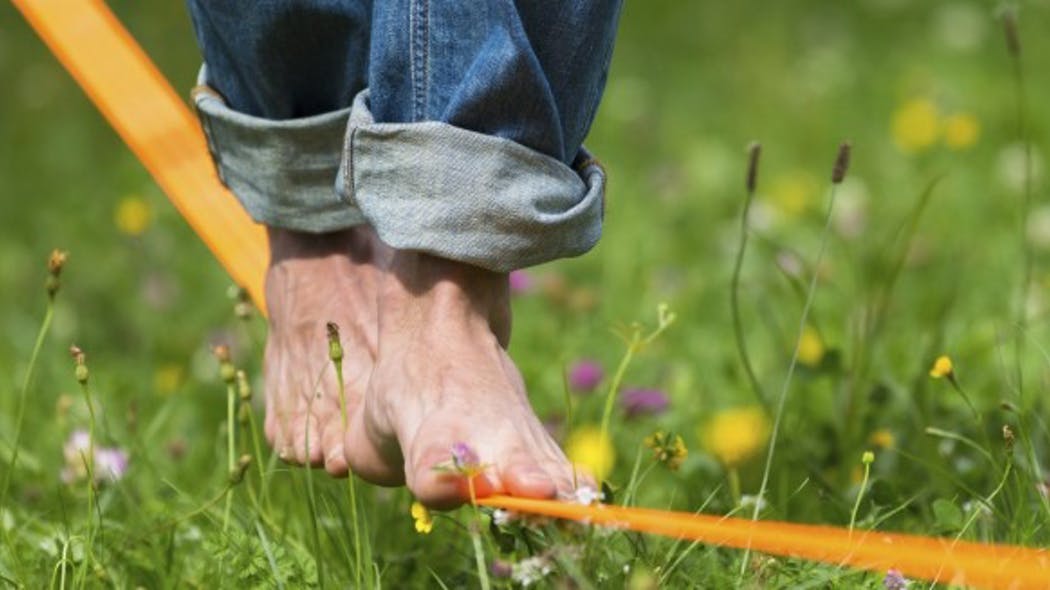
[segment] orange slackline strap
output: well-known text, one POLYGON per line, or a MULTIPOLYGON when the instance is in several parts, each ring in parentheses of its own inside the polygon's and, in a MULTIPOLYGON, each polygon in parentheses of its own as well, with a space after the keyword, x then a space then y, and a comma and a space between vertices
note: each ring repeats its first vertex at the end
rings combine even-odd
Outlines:
POLYGON ((263 280, 268 259, 268 249, 264 227, 253 223, 230 192, 219 182, 197 120, 148 57, 103 2, 96 0, 12 0, 15 5, 143 164, 183 216, 237 283, 247 289, 255 302, 263 309, 263 280))
POLYGON ((833 527, 764 521, 603 505, 585 506, 579 504, 500 496, 477 500, 480 505, 502 508, 522 513, 547 516, 667 536, 734 548, 750 548, 764 553, 882 572, 895 568, 910 578, 993 589, 1050 589, 1050 553, 1045 549, 983 544, 946 539, 856 530, 851 534, 848 530, 833 527))
MULTIPOLYGON (((218 180, 197 121, 156 68, 104 4, 98 0, 12 0, 109 121, 238 284, 243 285, 262 308, 262 285, 267 259, 265 231, 250 220, 233 197, 218 180)), ((1046 550, 959 542, 943 539, 860 531, 853 532, 829 527, 746 520, 614 506, 583 506, 578 504, 498 496, 479 500, 479 504, 527 513, 581 521, 737 548, 750 547, 761 552, 879 571, 895 568, 910 577, 993 588, 1050 589, 1050 557, 1046 550)))

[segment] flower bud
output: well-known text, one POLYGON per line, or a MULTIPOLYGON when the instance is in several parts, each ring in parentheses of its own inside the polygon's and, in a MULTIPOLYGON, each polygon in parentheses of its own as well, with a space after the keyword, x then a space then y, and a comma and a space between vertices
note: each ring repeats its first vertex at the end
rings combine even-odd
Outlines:
POLYGON ((75 379, 82 385, 87 383, 89 376, 89 371, 86 362, 86 354, 77 346, 73 344, 70 348, 70 353, 74 360, 75 366, 75 379))
POLYGON ((217 345, 212 348, 213 355, 219 362, 219 374, 221 379, 228 384, 233 384, 236 379, 236 369, 232 363, 229 348, 225 345, 217 345))
POLYGON ((330 359, 334 362, 341 362, 344 356, 344 352, 340 341, 340 337, 338 325, 333 322, 329 322, 326 324, 328 339, 330 359))
POLYGON ((869 465, 873 463, 875 459, 875 454, 871 451, 865 451, 862 455, 862 463, 865 465, 869 465))
POLYGON ((252 391, 251 386, 246 374, 243 370, 237 370, 236 375, 237 385, 239 397, 241 401, 246 403, 251 401, 252 396, 252 391))
POLYGON ((240 457, 235 467, 230 471, 229 478, 229 484, 234 485, 239 484, 244 478, 246 472, 252 461, 251 455, 245 454, 240 457))

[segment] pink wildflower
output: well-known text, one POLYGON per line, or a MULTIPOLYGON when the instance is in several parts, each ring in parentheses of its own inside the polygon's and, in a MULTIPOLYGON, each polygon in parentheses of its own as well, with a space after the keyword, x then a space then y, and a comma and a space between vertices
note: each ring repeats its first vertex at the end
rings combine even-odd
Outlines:
POLYGON ((573 364, 570 368, 568 376, 568 382, 571 390, 578 393, 589 393, 595 390, 604 377, 604 371, 602 366, 598 361, 587 359, 582 359, 573 364))

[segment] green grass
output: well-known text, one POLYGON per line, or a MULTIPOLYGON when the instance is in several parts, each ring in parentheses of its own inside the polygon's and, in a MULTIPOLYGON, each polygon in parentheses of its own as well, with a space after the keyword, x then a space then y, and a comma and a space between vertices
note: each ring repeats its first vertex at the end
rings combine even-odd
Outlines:
MULTIPOLYGON (((1031 141, 1031 193, 1026 198, 1013 71, 995 2, 677 2, 627 4, 606 96, 588 142, 610 173, 604 238, 594 253, 529 271, 544 287, 516 299, 513 349, 540 415, 556 422, 567 415, 563 368, 581 356, 600 359, 611 379, 639 320, 643 336, 657 328, 657 305, 666 302, 677 320, 648 345, 633 349, 621 383, 665 390, 672 408, 662 415, 627 419, 615 405, 608 425, 618 460, 609 478, 619 502, 689 511, 749 514, 732 492, 755 496, 763 479, 765 448, 729 471, 703 448, 698 431, 722 410, 757 403, 737 347, 730 296, 744 197, 748 141, 762 141, 763 155, 739 280, 740 327, 755 376, 773 412, 782 388, 787 392, 761 518, 1047 546, 1050 505, 1037 486, 1048 477, 1050 221, 1047 190, 1050 68, 1050 5, 1032 0, 1019 5, 1026 120, 1021 134, 1031 141), (893 142, 893 113, 914 97, 931 99, 944 116, 969 112, 980 122, 979 139, 965 150, 946 146, 942 133, 929 148, 905 154, 893 142), (824 263, 815 268, 834 153, 843 138, 854 142, 853 166, 837 194, 824 263), (691 453, 677 473, 655 465, 641 440, 657 429, 682 434, 691 453), (819 363, 802 362, 784 388, 813 272, 818 276, 807 323, 825 349, 819 363), (950 383, 927 375, 934 358, 951 355, 958 384, 977 412, 950 383), (893 434, 891 448, 874 448, 870 437, 879 430, 893 434), (876 451, 861 497, 862 453, 876 451), (1002 436, 1004 424, 1015 434, 1009 450, 1002 436)), ((367 579, 386 587, 479 587, 476 548, 488 562, 542 556, 552 569, 541 586, 618 587, 881 587, 881 576, 778 558, 631 534, 557 525, 496 527, 469 509, 437 516, 431 535, 415 533, 408 492, 356 485, 357 511, 349 505, 347 483, 281 464, 265 448, 240 483, 230 484, 226 392, 209 345, 224 341, 258 393, 265 324, 237 319, 228 279, 107 125, 8 4, 0 14, 0 277, 0 482, 11 480, 0 514, 0 587, 346 587, 367 579), (89 417, 67 349, 75 343, 87 351, 98 444, 127 449, 131 465, 122 481, 99 486, 90 519, 88 486, 62 483, 63 444, 74 429, 88 429, 89 417), (57 246, 71 253, 31 380, 26 377, 47 307, 45 258, 57 246), (116 231, 114 209, 129 194, 143 198, 154 215, 146 232, 134 238, 116 231), (9 471, 23 381, 29 382, 17 469, 9 471)), ((199 59, 183 6, 120 2, 113 7, 178 88, 190 88, 199 59)), ((571 427, 603 424, 605 397, 572 397, 571 427)), ((256 454, 250 426, 238 426, 235 454, 256 454)))

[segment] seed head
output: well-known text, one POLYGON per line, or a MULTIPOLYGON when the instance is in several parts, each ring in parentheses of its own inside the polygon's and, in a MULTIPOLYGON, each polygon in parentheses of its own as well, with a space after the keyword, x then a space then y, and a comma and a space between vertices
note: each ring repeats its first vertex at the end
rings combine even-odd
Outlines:
POLYGON ((47 265, 49 273, 45 283, 45 289, 49 297, 53 299, 61 286, 60 275, 68 256, 66 252, 61 250, 55 249, 50 254, 47 265))
POLYGON ((328 322, 326 326, 328 338, 329 350, 330 359, 334 362, 338 363, 342 361, 344 353, 340 340, 339 326, 333 322, 328 322))
POLYGON ((222 380, 229 385, 235 384, 236 376, 236 369, 232 362, 229 347, 221 344, 213 346, 212 350, 213 354, 219 363, 219 373, 222 380))
POLYGON ((54 249, 50 254, 47 265, 48 267, 49 274, 57 278, 60 274, 68 258, 68 252, 57 249, 54 249))
POLYGON ((758 142, 752 142, 748 147, 749 158, 746 181, 746 186, 748 193, 754 193, 757 187, 757 179, 758 169, 761 152, 761 144, 758 142))
POLYGON ((1009 425, 1003 425, 1002 430, 1002 434, 1004 441, 1007 452, 1008 451, 1012 450, 1016 439, 1015 435, 1013 431, 1009 425))
POLYGON ((840 144, 838 153, 833 170, 832 177, 833 184, 840 184, 844 179, 848 171, 851 155, 851 142, 845 141, 840 144))
POLYGON ((243 370, 237 370, 236 373, 237 386, 240 400, 245 403, 250 402, 252 395, 252 391, 251 386, 246 374, 243 370))
POLYGON ((86 354, 77 346, 73 344, 70 348, 70 352, 75 364, 75 379, 82 385, 87 383, 89 376, 89 371, 86 362, 86 354))

